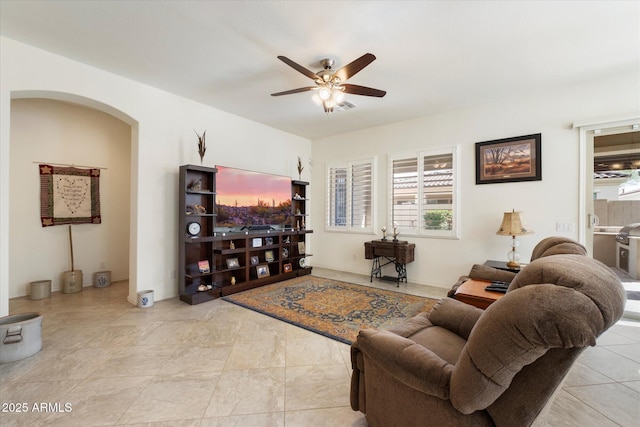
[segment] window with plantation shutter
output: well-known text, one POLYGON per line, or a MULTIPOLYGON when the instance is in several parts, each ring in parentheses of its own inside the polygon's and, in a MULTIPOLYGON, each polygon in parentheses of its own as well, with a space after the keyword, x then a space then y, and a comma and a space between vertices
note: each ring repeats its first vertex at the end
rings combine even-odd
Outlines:
POLYGON ((330 167, 328 174, 328 210, 327 215, 329 227, 346 227, 347 223, 347 168, 343 167, 330 167))
POLYGON ((392 178, 393 182, 392 201, 392 215, 393 223, 390 228, 395 224, 403 231, 416 230, 419 225, 418 218, 418 160, 416 156, 412 158, 403 158, 392 161, 392 178))
POLYGON ((391 228, 396 224, 401 234, 422 236, 458 238, 458 229, 457 192, 456 188, 457 160, 456 148, 442 150, 437 150, 406 155, 390 156, 389 161, 390 191, 389 191, 391 228))
POLYGON ((326 226, 328 230, 358 232, 373 232, 374 220, 373 215, 374 211, 374 159, 362 160, 329 165, 327 171, 327 221, 326 226))

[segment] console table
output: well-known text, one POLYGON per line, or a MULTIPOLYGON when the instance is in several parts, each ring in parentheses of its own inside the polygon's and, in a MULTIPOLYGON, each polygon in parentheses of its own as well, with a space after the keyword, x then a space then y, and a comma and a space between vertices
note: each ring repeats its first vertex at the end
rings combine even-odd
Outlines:
POLYGON ((400 281, 407 283, 406 264, 414 261, 415 244, 411 244, 406 241, 397 241, 376 240, 369 242, 365 242, 365 259, 373 259, 372 265, 370 281, 372 281, 374 276, 382 280, 397 282, 396 283, 399 288, 400 281), (382 267, 393 263, 398 277, 386 276, 382 276, 382 267))

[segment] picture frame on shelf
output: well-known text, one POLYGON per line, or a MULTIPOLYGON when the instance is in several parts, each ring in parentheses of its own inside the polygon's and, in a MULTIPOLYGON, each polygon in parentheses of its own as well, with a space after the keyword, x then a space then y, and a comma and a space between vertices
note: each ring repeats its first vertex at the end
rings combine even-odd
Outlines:
POLYGON ((265 245, 270 246, 268 245, 273 245, 274 242, 272 237, 266 237, 265 240, 265 245))
POLYGON ((257 256, 251 256, 250 260, 251 264, 251 265, 255 265, 259 264, 259 257, 257 256))
POLYGON ((253 238, 252 241, 252 247, 256 248, 257 247, 262 247, 262 238, 258 238, 260 237, 256 238, 253 238))
POLYGON ((262 265, 258 265, 256 268, 257 277, 260 278, 267 277, 270 275, 270 271, 269 270, 268 265, 264 264, 262 265))
POLYGON ((238 258, 227 258, 226 260, 227 268, 229 269, 236 268, 240 267, 238 258))
POLYGON ((476 185, 483 184, 542 180, 541 169, 541 133, 483 142, 475 143, 476 161, 476 185))
POLYGON ((287 248, 283 248, 282 251, 282 256, 283 260, 284 258, 288 258, 289 256, 289 249, 287 248))
POLYGON ((201 273, 210 273, 210 265, 208 260, 202 260, 198 262, 198 271, 201 273))
POLYGON ((287 273, 291 272, 293 268, 291 263, 283 264, 284 272, 287 273))
POLYGON ((274 253, 272 250, 269 250, 265 251, 265 260, 268 262, 272 262, 275 260, 274 253))
POLYGON ((299 243, 298 241, 298 253, 301 254, 305 254, 306 246, 304 241, 300 241, 299 243))

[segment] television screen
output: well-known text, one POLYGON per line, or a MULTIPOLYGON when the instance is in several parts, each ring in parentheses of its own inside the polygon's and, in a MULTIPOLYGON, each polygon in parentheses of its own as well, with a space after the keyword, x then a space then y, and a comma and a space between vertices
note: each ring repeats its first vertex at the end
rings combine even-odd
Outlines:
POLYGON ((255 229, 282 229, 291 227, 291 179, 287 177, 221 166, 216 166, 217 170, 216 179, 216 199, 217 205, 216 230, 221 231, 239 231, 245 227, 255 229))

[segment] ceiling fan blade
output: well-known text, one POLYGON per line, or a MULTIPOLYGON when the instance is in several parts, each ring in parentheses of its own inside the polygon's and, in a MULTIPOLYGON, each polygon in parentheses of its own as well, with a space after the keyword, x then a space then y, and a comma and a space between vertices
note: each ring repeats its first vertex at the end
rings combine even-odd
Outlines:
POLYGON ((292 94, 303 92, 304 92, 317 89, 317 86, 313 87, 306 87, 294 89, 276 93, 271 94, 271 96, 278 96, 292 94))
POLYGON ((349 84, 343 84, 339 87, 343 88, 345 93, 368 96, 379 97, 383 97, 386 95, 386 91, 381 90, 362 86, 349 84))
POLYGON ((300 65, 284 56, 278 56, 277 58, 304 75, 314 80, 316 80, 320 78, 317 74, 300 65))
POLYGON ((350 63, 339 69, 335 72, 334 76, 337 76, 341 81, 345 81, 360 71, 367 66, 377 58, 372 53, 367 53, 350 63))

